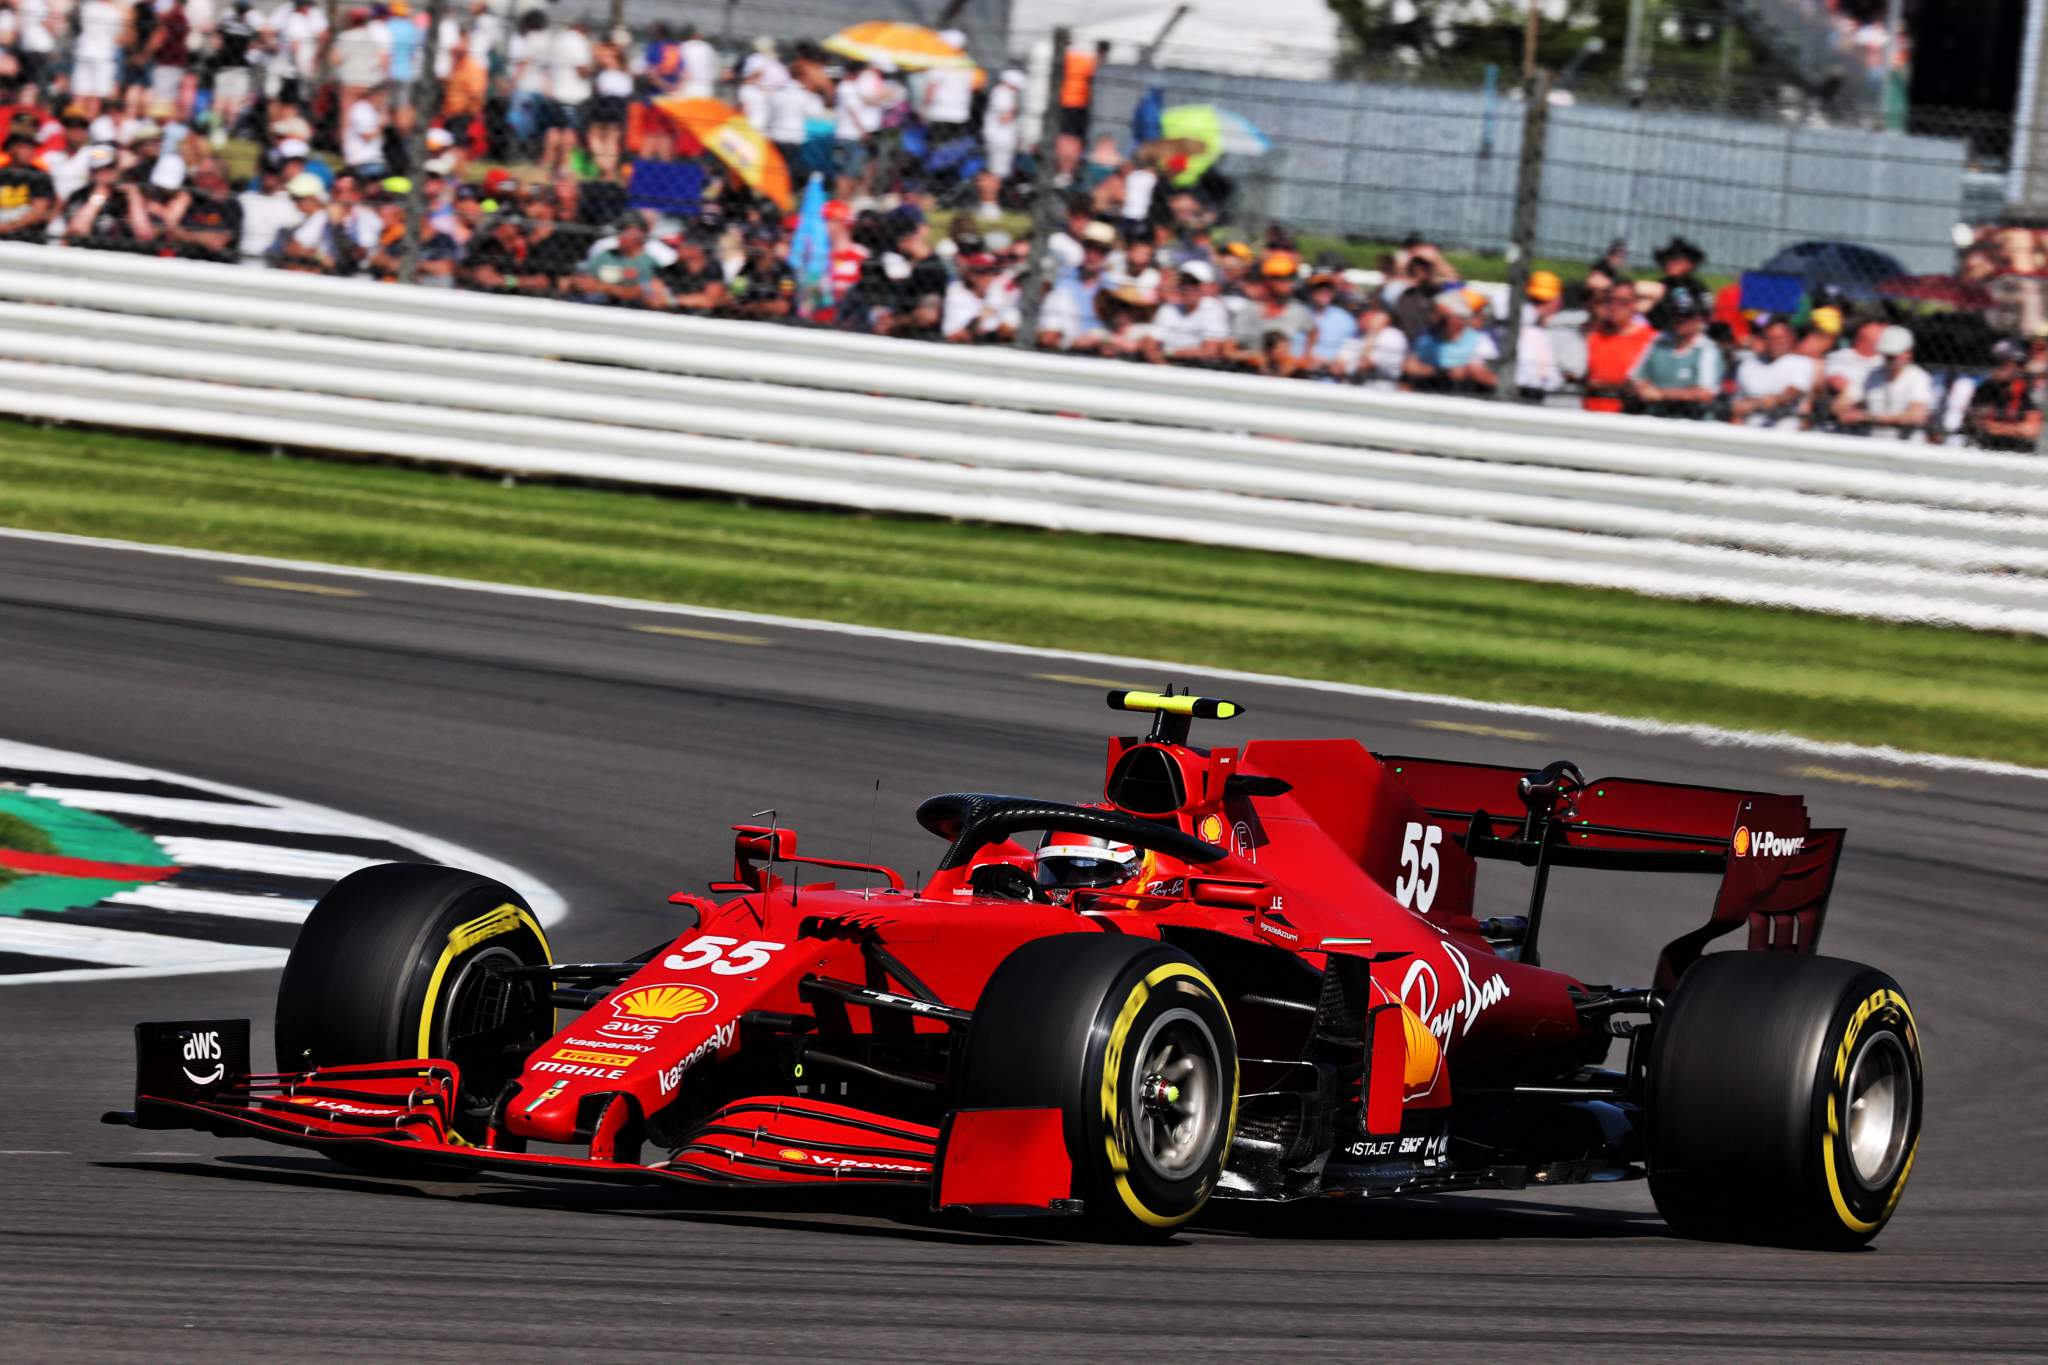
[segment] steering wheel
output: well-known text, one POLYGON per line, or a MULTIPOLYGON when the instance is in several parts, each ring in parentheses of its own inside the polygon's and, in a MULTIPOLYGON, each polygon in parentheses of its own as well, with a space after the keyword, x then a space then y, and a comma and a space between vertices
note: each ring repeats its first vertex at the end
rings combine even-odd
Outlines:
POLYGON ((919 805, 916 818, 922 827, 951 843, 937 865, 940 872, 964 866, 984 847, 1020 830, 1056 828, 1095 835, 1194 863, 1212 863, 1228 856, 1228 851, 1175 828, 1115 811, 1023 797, 976 793, 953 793, 932 796, 919 805))

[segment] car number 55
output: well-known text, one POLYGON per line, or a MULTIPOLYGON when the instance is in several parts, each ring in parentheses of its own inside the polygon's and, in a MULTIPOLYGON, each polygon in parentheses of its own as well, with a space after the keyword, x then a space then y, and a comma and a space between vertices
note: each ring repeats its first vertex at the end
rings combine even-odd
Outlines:
POLYGON ((1409 822, 1405 829, 1400 860, 1403 871, 1395 883, 1394 894, 1399 903, 1427 914, 1433 904, 1439 880, 1440 862, 1437 849, 1443 838, 1443 828, 1433 825, 1425 826, 1418 822, 1409 822))
POLYGON ((706 968, 718 975, 741 975, 756 971, 767 964, 771 956, 788 945, 779 942, 738 940, 727 936, 699 936, 664 959, 663 966, 671 970, 686 971, 706 968))

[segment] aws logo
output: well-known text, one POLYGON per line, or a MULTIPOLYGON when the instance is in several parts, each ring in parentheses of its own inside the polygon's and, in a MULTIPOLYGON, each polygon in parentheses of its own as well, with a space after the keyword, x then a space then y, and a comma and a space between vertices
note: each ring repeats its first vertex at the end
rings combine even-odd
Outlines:
POLYGON ((709 1012, 717 1007, 718 999, 715 993, 697 986, 681 984, 656 984, 636 988, 614 997, 611 1002, 615 1014, 622 1020, 665 1023, 709 1012))
POLYGON ((1732 850, 1734 857, 1787 857, 1802 852, 1806 837, 1783 838, 1770 831, 1753 835, 1747 826, 1738 826, 1733 837, 1732 850))
POLYGON ((218 1031, 190 1033, 183 1047, 184 1076, 195 1085, 210 1085, 223 1079, 225 1074, 223 1052, 218 1031), (214 1065, 203 1074, 194 1074, 194 1064, 204 1069, 209 1061, 214 1065))

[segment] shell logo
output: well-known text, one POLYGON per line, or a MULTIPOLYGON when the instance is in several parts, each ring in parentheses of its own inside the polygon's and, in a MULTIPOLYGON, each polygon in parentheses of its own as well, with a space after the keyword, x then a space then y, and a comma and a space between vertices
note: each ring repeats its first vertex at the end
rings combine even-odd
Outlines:
POLYGON ((1738 826, 1733 837, 1733 855, 1738 858, 1747 857, 1751 846, 1751 835, 1746 826, 1738 826))
POLYGON ((1223 823, 1219 815, 1211 814, 1202 818, 1198 831, 1199 837, 1209 843, 1216 843, 1221 839, 1223 832, 1223 823))
POLYGON ((776 1154, 781 1160, 796 1162, 804 1162, 808 1160, 808 1153, 798 1149, 790 1148, 779 1149, 776 1154))
POLYGON ((639 987, 615 997, 611 1002, 616 1014, 624 1019, 670 1021, 705 1013, 717 1008, 717 997, 711 992, 699 987, 681 984, 658 984, 639 987))

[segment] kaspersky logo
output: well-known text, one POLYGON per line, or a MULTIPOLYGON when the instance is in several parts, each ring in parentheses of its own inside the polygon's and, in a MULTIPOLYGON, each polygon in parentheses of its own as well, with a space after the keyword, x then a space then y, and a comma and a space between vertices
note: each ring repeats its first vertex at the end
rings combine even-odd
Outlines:
POLYGON ((1764 857, 1787 857, 1802 852, 1807 837, 1785 838, 1768 831, 1753 835, 1746 826, 1738 826, 1733 838, 1733 855, 1738 858, 1751 856, 1764 857))
POLYGON ((622 1020, 649 1023, 666 1023, 709 1012, 717 1007, 718 1000, 713 992, 697 986, 681 984, 656 984, 636 988, 614 997, 610 1002, 616 1016, 622 1020))

